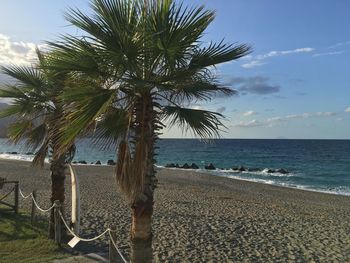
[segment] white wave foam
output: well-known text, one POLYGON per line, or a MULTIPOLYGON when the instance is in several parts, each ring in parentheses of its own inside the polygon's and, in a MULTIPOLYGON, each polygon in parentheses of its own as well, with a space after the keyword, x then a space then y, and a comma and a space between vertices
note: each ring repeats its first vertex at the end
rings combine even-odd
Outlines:
POLYGON ((33 160, 34 156, 32 155, 16 154, 12 154, 2 153, 4 154, 0 154, 0 158, 3 159, 14 160, 18 160, 31 162, 33 160))

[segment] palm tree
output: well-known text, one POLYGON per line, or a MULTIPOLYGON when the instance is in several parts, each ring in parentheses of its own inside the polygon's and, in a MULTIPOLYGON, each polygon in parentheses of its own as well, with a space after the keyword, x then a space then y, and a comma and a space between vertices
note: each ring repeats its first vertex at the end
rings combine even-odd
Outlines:
MULTIPOLYGON (((46 56, 37 49, 37 54, 38 60, 37 65, 28 67, 26 66, 11 66, 2 68, 3 73, 12 78, 16 83, 0 88, 0 98, 8 98, 12 100, 11 105, 0 113, 0 117, 15 116, 15 121, 8 127, 8 134, 10 139, 15 143, 25 139, 26 145, 36 151, 33 161, 33 165, 43 166, 46 157, 51 153, 50 167, 52 184, 51 189, 51 203, 58 199, 63 205, 65 198, 65 191, 64 187, 65 175, 65 164, 73 158, 74 152, 74 145, 70 144, 66 151, 62 154, 58 152, 58 133, 55 132, 58 128, 60 118, 63 116, 63 102, 57 99, 63 89, 66 76, 57 72, 52 70, 44 69, 47 64, 46 56)), ((49 237, 54 238, 53 209, 50 218, 49 237)))
POLYGON ((51 57, 51 65, 55 70, 70 73, 79 84, 84 80, 84 85, 71 84, 69 89, 65 90, 62 97, 69 105, 66 115, 66 124, 61 130, 60 142, 61 150, 84 129, 95 125, 96 136, 108 143, 115 142, 118 147, 116 171, 116 179, 119 187, 130 203, 132 211, 131 238, 132 244, 131 262, 150 262, 152 258, 152 235, 151 224, 154 200, 153 196, 156 183, 154 164, 155 146, 160 130, 166 126, 180 125, 185 131, 189 130, 203 139, 219 135, 223 115, 218 113, 186 107, 190 102, 208 100, 219 94, 230 95, 236 93, 231 88, 222 86, 212 69, 215 65, 237 59, 249 53, 251 48, 246 45, 232 45, 221 42, 204 45, 201 40, 205 30, 214 19, 214 12, 205 10, 203 6, 196 8, 185 8, 181 5, 177 5, 171 0, 146 1, 138 0, 92 0, 91 5, 93 13, 89 16, 78 10, 70 9, 66 16, 68 21, 85 34, 81 37, 63 36, 60 42, 50 43, 55 55, 51 57))

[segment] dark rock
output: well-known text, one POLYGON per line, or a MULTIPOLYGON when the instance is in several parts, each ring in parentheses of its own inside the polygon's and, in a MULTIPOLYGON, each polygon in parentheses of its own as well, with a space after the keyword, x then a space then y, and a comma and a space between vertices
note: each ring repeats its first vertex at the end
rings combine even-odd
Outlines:
POLYGON ((111 159, 107 161, 107 165, 115 165, 117 164, 113 161, 115 160, 111 160, 111 159))
POLYGON ((266 172, 269 173, 274 173, 277 172, 273 169, 267 169, 266 172))
POLYGON ((179 164, 177 164, 176 163, 175 168, 180 168, 179 164))
POLYGON ((275 171, 282 174, 286 174, 290 173, 286 170, 282 168, 278 169, 275 171))
POLYGON ((94 164, 98 165, 101 165, 101 162, 99 160, 94 164))
POLYGON ((199 169, 199 167, 194 163, 191 164, 191 169, 199 169))
POLYGON ((15 155, 19 153, 15 152, 11 152, 11 154, 14 154, 15 155))
POLYGON ((164 166, 167 168, 174 168, 177 166, 173 163, 169 163, 164 166))
POLYGON ((246 171, 246 168, 243 166, 238 166, 237 170, 241 172, 246 171))
POLYGON ((191 167, 186 163, 180 168, 186 169, 190 169, 191 167))
POLYGON ((33 155, 33 152, 26 152, 28 153, 24 153, 27 155, 33 155))
POLYGON ((84 160, 82 161, 77 162, 80 164, 86 164, 88 163, 84 160))
POLYGON ((210 170, 215 170, 216 169, 214 165, 211 163, 207 166, 205 166, 205 169, 210 170))
POLYGON ((77 161, 74 161, 71 163, 76 164, 77 164, 77 161))

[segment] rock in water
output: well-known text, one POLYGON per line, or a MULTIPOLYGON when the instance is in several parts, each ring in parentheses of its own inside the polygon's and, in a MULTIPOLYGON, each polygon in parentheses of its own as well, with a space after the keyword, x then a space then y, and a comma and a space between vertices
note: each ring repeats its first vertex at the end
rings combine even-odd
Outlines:
POLYGON ((167 168, 174 168, 177 166, 173 163, 169 163, 164 166, 167 168))
POLYGON ((113 161, 115 160, 111 160, 111 159, 107 161, 107 165, 115 165, 117 164, 113 161))
POLYGON ((207 166, 205 166, 205 169, 210 170, 215 170, 216 169, 214 165, 211 163, 207 166))
POLYGON ((98 165, 101 165, 101 162, 99 160, 94 164, 98 165))
POLYGON ((186 163, 180 168, 186 169, 190 169, 191 167, 186 163))
POLYGON ((246 168, 244 166, 240 166, 236 169, 241 172, 246 171, 246 168))
POLYGON ((194 163, 191 164, 191 169, 199 169, 199 167, 194 163))
POLYGON ((275 171, 282 174, 286 174, 290 173, 286 170, 282 168, 278 169, 275 171))
POLYGON ((80 164, 86 164, 88 163, 84 160, 82 161, 77 162, 80 164))
POLYGON ((275 173, 275 170, 271 169, 267 169, 266 172, 269 173, 275 173))

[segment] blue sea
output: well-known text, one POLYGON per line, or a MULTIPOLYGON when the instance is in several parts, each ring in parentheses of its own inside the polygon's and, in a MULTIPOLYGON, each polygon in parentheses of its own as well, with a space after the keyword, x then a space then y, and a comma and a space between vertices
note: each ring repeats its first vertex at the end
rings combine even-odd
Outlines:
MULTIPOLYGON (((212 171, 205 171, 214 176, 221 176, 295 188, 345 195, 350 195, 350 140, 266 140, 244 139, 220 139, 206 142, 196 139, 161 139, 158 144, 157 166, 164 166, 169 163, 177 163, 181 166, 185 163, 195 163, 202 169, 198 170, 202 172, 206 164, 212 163, 217 169, 212 171), (258 168, 258 171, 250 172, 238 172, 229 168, 243 166, 247 168, 258 168), (287 170, 289 174, 275 173, 269 173, 267 169, 278 169, 281 168, 287 170)), ((88 139, 78 140, 75 161, 80 161, 84 160, 89 163, 99 160, 104 164, 110 159, 116 159, 116 151, 114 146, 106 149, 88 139)), ((8 143, 7 139, 0 139, 0 158, 31 160, 32 156, 22 143, 16 146, 8 143), (17 152, 17 154, 11 154, 7 152, 17 152)))

